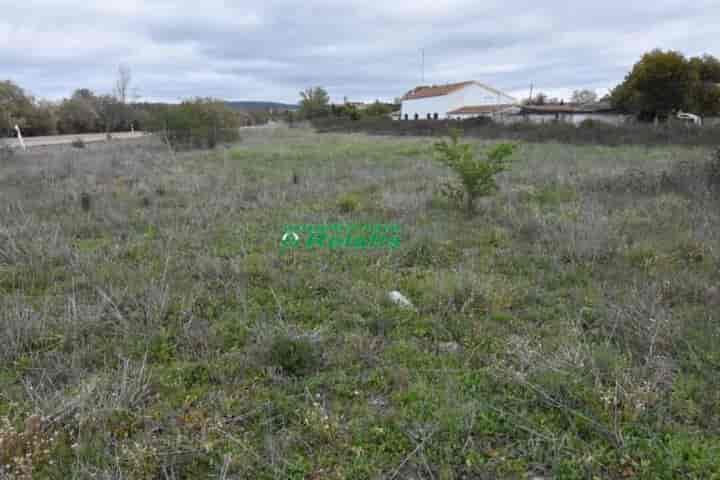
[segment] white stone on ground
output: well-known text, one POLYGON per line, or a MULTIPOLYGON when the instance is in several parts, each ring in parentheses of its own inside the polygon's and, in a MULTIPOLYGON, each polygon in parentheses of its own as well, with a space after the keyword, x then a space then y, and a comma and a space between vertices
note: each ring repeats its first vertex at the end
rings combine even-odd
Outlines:
POLYGON ((389 299, 394 303, 399 306, 404 308, 413 309, 415 308, 413 304, 402 294, 398 291, 391 291, 388 295, 389 299))

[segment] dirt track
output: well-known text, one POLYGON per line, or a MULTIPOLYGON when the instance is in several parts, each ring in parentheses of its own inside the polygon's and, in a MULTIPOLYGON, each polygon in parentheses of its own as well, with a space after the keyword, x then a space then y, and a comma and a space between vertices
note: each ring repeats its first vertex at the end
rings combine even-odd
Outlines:
MULTIPOLYGON (((80 137, 84 143, 89 143, 106 141, 106 134, 102 133, 94 133, 90 134, 78 134, 64 135, 48 136, 28 137, 23 139, 27 148, 43 146, 69 144, 80 137)), ((111 137, 115 140, 130 139, 143 137, 148 134, 142 132, 113 132, 111 137)), ((15 148, 20 148, 19 141, 15 138, 2 140, 15 148)))

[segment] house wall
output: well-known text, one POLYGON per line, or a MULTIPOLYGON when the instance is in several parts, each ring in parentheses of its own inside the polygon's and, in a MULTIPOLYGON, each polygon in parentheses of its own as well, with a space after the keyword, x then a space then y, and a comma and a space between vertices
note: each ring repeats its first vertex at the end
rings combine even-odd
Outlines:
MULTIPOLYGON (((433 118, 436 112, 439 119, 444 119, 449 118, 447 112, 466 106, 494 105, 501 104, 517 103, 515 99, 507 95, 499 95, 484 88, 478 85, 472 84, 461 89, 444 96, 431 97, 411 100, 403 100, 401 107, 401 119, 404 120, 407 113, 409 120, 413 120, 416 113, 420 119, 427 119, 427 113, 433 118)), ((471 118, 464 115, 462 118, 471 118)))
POLYGON ((447 95, 409 100, 403 100, 401 106, 401 120, 405 120, 405 115, 408 115, 408 120, 413 120, 416 113, 419 119, 427 119, 427 113, 433 118, 436 112, 439 119, 443 119, 447 118, 447 112, 462 107, 462 90, 451 93, 447 95))

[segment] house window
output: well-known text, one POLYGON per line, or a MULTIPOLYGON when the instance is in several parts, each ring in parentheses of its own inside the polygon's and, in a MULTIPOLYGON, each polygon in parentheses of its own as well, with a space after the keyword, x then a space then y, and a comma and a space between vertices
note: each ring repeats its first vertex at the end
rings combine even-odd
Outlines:
POLYGON ((434 113, 434 118, 436 121, 439 117, 438 113, 434 113))
POLYGON ((419 119, 419 114, 416 113, 414 116, 414 119, 417 120, 419 119))

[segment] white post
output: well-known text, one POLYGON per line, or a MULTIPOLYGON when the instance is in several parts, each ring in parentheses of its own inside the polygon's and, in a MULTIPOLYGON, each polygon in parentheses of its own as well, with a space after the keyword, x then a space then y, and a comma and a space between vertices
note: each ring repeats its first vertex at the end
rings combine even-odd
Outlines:
POLYGON ((21 146, 24 151, 26 150, 26 147, 22 137, 21 131, 18 125, 15 125, 14 127, 17 133, 17 137, 19 142, 21 146))
POLYGON ((131 132, 131 136, 134 135, 134 126, 132 122, 130 124, 131 132))

